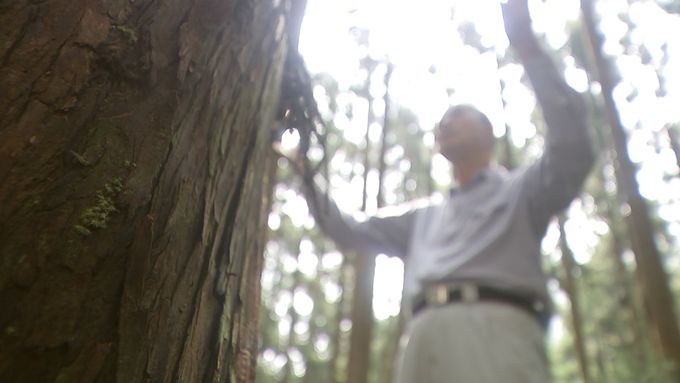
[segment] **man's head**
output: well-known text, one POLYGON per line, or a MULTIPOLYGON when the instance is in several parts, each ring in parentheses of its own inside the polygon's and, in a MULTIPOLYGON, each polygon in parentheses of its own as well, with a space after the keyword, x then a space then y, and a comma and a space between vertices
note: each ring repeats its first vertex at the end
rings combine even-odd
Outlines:
POLYGON ((444 115, 435 131, 435 137, 440 153, 455 165, 469 162, 490 161, 492 156, 494 141, 493 128, 487 116, 471 105, 464 104, 450 107, 444 115))

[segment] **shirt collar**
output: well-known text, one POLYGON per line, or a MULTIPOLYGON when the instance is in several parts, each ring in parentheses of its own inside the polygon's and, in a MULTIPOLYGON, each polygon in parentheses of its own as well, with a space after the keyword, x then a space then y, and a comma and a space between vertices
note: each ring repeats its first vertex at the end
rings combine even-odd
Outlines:
POLYGON ((465 192, 473 189, 477 186, 481 184, 488 179, 498 172, 498 169, 489 167, 478 172, 468 184, 462 187, 457 185, 450 188, 449 196, 452 197, 462 192, 465 192))

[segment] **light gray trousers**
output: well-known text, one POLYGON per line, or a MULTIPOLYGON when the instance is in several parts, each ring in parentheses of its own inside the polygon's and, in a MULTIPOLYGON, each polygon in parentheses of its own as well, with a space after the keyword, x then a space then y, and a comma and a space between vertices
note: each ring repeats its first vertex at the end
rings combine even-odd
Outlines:
POLYGON ((394 383, 550 383, 550 375, 544 340, 545 331, 535 318, 525 311, 506 304, 489 302, 481 303, 459 303, 427 308, 410 321, 401 340, 397 374, 394 383))

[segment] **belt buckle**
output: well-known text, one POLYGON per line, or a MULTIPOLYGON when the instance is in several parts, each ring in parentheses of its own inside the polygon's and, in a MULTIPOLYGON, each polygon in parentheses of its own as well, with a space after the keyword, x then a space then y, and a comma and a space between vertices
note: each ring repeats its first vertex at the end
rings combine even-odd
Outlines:
POLYGON ((432 305, 444 305, 448 302, 449 290, 445 285, 439 284, 430 287, 426 291, 426 300, 427 304, 432 305))
POLYGON ((468 303, 475 302, 479 301, 480 295, 478 286, 471 284, 462 284, 460 287, 461 301, 468 303))

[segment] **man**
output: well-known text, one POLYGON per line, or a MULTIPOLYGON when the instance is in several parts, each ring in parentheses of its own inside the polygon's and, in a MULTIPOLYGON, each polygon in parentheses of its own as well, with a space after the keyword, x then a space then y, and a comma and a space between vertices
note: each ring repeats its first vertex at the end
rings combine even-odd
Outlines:
MULTIPOLYGON (((404 298, 413 316, 408 325, 402 346, 396 380, 401 383, 488 382, 548 382, 550 377, 544 344, 544 338, 549 310, 549 300, 540 259, 540 243, 551 217, 565 208, 578 193, 593 161, 583 104, 576 93, 567 86, 546 53, 541 49, 531 31, 529 15, 525 0, 511 0, 504 8, 506 31, 532 83, 548 127, 543 157, 531 166, 508 173, 492 164, 493 138, 492 127, 486 116, 470 105, 455 106, 446 112, 436 130, 436 141, 440 151, 453 165, 453 175, 457 185, 442 203, 414 209, 402 215, 389 217, 372 217, 364 222, 358 222, 341 213, 332 202, 328 208, 318 201, 309 201, 310 209, 321 228, 343 248, 353 248, 364 254, 382 253, 401 257, 405 263, 404 298)), ((317 195, 310 177, 306 176, 308 201, 317 195)))

